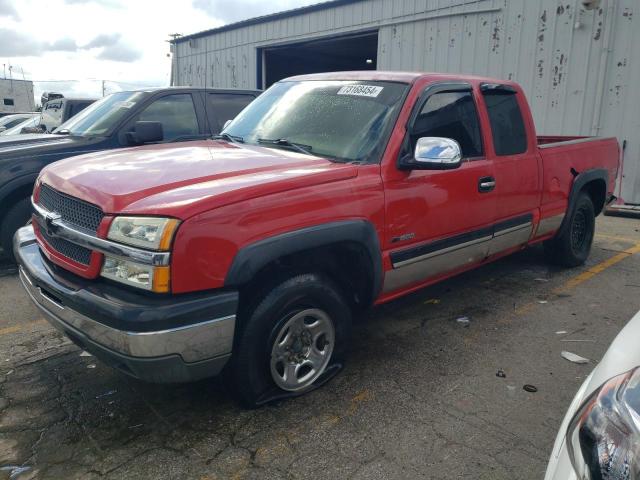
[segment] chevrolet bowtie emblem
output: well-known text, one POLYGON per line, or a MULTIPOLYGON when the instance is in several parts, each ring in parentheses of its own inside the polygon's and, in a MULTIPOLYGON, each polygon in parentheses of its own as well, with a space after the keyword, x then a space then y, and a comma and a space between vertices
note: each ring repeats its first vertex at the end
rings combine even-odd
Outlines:
POLYGON ((53 236, 55 232, 55 226, 54 222, 59 220, 63 217, 59 213, 53 212, 47 212, 44 218, 45 226, 46 231, 48 235, 53 236))

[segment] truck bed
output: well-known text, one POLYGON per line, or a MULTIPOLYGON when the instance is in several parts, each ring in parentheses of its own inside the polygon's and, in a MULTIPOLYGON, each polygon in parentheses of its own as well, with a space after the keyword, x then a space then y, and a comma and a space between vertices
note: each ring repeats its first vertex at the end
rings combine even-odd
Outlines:
POLYGON ((613 192, 617 178, 619 161, 619 145, 617 139, 612 137, 546 136, 537 137, 543 168, 543 179, 541 208, 543 213, 543 217, 564 211, 567 207, 568 200, 574 177, 580 173, 595 169, 606 170, 608 179, 607 192, 613 192))
POLYGON ((544 135, 540 136, 537 136, 537 142, 538 146, 545 146, 558 143, 562 143, 567 142, 592 138, 596 138, 597 137, 577 136, 570 136, 548 135, 544 135))

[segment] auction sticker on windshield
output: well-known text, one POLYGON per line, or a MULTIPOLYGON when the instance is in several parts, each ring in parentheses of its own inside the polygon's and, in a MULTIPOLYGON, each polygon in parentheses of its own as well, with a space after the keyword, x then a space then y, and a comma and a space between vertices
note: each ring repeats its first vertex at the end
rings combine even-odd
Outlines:
POLYGON ((348 85, 343 87, 336 93, 339 95, 349 95, 371 97, 377 97, 382 91, 384 87, 367 85, 348 85))

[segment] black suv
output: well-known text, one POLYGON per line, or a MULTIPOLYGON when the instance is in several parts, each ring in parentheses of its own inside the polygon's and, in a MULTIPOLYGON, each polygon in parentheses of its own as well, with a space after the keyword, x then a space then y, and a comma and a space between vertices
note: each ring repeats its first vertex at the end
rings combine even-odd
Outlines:
POLYGON ((259 90, 213 89, 185 87, 172 87, 159 89, 117 92, 97 101, 64 123, 50 134, 29 134, 5 136, 0 137, 0 245, 5 256, 11 259, 13 254, 11 244, 14 232, 29 220, 31 213, 30 198, 35 180, 43 167, 58 160, 86 153, 151 143, 184 141, 208 138, 220 132, 227 120, 231 120, 260 94, 259 90))

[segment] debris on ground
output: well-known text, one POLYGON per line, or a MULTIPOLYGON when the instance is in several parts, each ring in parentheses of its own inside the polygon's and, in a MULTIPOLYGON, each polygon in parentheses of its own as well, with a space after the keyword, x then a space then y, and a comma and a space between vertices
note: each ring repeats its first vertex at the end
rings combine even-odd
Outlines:
POLYGON ((86 351, 83 351, 80 353, 80 357, 92 357, 93 355, 86 351))
POLYGON ((425 305, 430 304, 438 304, 442 301, 440 299, 432 298, 433 299, 429 299, 424 302, 425 305))
POLYGON ((95 369, 96 367, 96 365, 94 364, 88 364, 87 367, 89 369, 95 369))
POLYGON ((136 425, 130 426, 127 428, 132 429, 138 428, 144 425, 142 424, 138 424, 136 425))
POLYGON ((10 480, 18 479, 21 474, 29 471, 32 467, 24 466, 10 465, 0 466, 0 478, 6 478, 10 480), (5 477, 4 474, 9 475, 5 477))
POLYGON ((533 385, 529 384, 525 384, 523 387, 524 390, 531 393, 534 393, 538 391, 537 387, 536 387, 533 385))
POLYGON ((496 373, 496 377, 502 378, 506 378, 506 376, 505 372, 501 369, 499 369, 496 373))
POLYGON ((567 334, 567 331, 565 330, 561 330, 559 331, 555 331, 556 335, 562 335, 567 334))
POLYGON ((538 300, 538 303, 541 304, 546 304, 549 302, 546 300, 538 300))
POLYGON ((580 356, 571 352, 566 351, 562 351, 561 354, 562 357, 571 362, 578 364, 586 364, 590 362, 590 360, 586 358, 580 356))
POLYGON ((102 394, 96 396, 95 398, 97 399, 108 396, 112 395, 118 391, 115 390, 110 390, 102 394))
POLYGON ((470 318, 466 316, 463 316, 456 319, 456 322, 464 327, 469 327, 470 322, 470 318))
POLYGON ((538 282, 549 282, 549 280, 545 278, 535 278, 534 280, 538 282))

